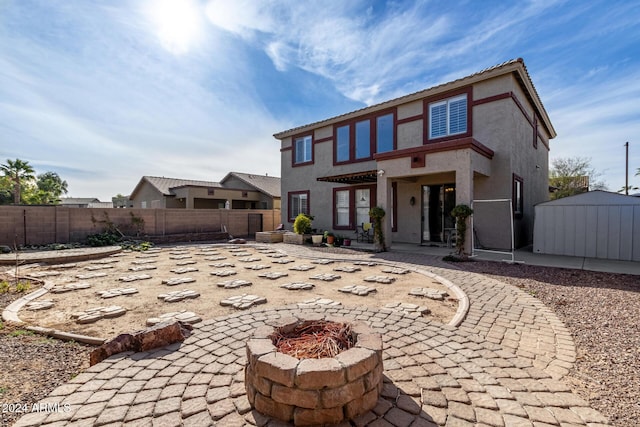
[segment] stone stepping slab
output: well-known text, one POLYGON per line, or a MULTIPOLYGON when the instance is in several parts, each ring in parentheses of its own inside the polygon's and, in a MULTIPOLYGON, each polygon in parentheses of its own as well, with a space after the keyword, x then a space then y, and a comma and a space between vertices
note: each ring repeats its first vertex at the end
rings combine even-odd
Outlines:
POLYGON ((192 267, 182 267, 178 268, 172 269, 170 271, 177 274, 183 274, 191 272, 195 272, 200 271, 196 268, 192 267))
POLYGON ((388 268, 386 268, 381 271, 384 273, 388 273, 393 274, 402 275, 410 273, 410 270, 402 268, 392 267, 388 268))
POLYGON ((356 272, 361 271, 361 268, 360 267, 348 266, 343 266, 341 267, 337 267, 332 270, 340 272, 352 273, 356 272))
POLYGON ((311 261, 312 264, 324 265, 328 265, 333 263, 335 262, 334 260, 326 259, 319 259, 311 261))
POLYGON ((415 304, 407 303, 396 302, 392 302, 385 305, 384 307, 390 309, 403 311, 409 313, 419 313, 423 315, 429 314, 431 310, 427 308, 427 307, 415 304))
POLYGON ((91 287, 92 286, 88 283, 78 282, 80 283, 70 283, 62 285, 57 285, 52 288, 51 288, 49 292, 56 294, 68 292, 81 289, 86 289, 91 287))
POLYGON ((194 299, 199 297, 200 295, 199 293, 192 290, 184 290, 180 291, 175 291, 164 294, 158 295, 158 299, 160 299, 166 302, 179 302, 186 299, 194 299))
POLYGON ((159 255, 155 253, 147 253, 145 254, 137 255, 136 258, 141 259, 155 258, 159 257, 159 255))
POLYGON ((239 258, 238 261, 246 263, 252 262, 256 262, 261 260, 260 258, 254 257, 247 257, 245 258, 239 258))
POLYGON ((104 318, 113 318, 121 316, 125 314, 127 310, 119 306, 113 305, 114 306, 92 308, 84 311, 72 313, 71 318, 76 320, 76 323, 82 324, 93 323, 104 318))
POLYGON ((101 272, 92 272, 94 273, 89 273, 76 275, 76 278, 83 280, 87 279, 98 278, 107 276, 107 273, 101 272))
POLYGON ((54 306, 54 302, 51 300, 39 300, 41 301, 36 301, 26 304, 26 308, 27 310, 36 311, 48 309, 52 308, 54 306))
POLYGON ((271 272, 267 273, 263 273, 258 275, 258 277, 274 280, 279 279, 279 278, 288 276, 288 273, 280 272, 271 272))
POLYGON ((163 322, 172 321, 180 321, 189 324, 193 324, 203 321, 199 316, 192 312, 184 310, 183 311, 166 313, 156 317, 149 318, 146 322, 147 326, 152 326, 159 323, 163 322))
POLYGON ((173 255, 175 256, 170 256, 169 259, 174 260, 182 260, 192 258, 192 256, 190 255, 173 255))
POLYGON ((101 291, 97 291, 95 294, 104 299, 135 294, 139 292, 137 288, 115 288, 107 290, 101 291))
POLYGON ((217 283, 217 287, 222 287, 226 289, 233 289, 246 286, 251 286, 252 282, 240 279, 236 279, 238 280, 230 280, 217 283))
POLYGON ((309 299, 297 304, 298 308, 303 308, 316 306, 333 307, 337 307, 342 306, 342 303, 326 298, 317 297, 317 298, 309 299))
POLYGON ((414 288, 409 291, 409 295, 429 298, 435 300, 445 300, 443 299, 449 295, 446 291, 430 288, 414 288))
POLYGON ((178 266, 181 266, 197 264, 197 262, 193 260, 186 260, 184 261, 180 261, 176 262, 177 267, 178 266))
POLYGON ((67 263, 65 264, 60 264, 56 266, 56 268, 61 269, 68 269, 75 268, 79 265, 76 263, 67 263))
POLYGON ((360 285, 349 285, 338 289, 339 292, 348 293, 359 296, 366 296, 377 291, 376 289, 371 287, 360 285))
POLYGON ((272 261, 272 263, 279 264, 286 264, 294 262, 294 260, 290 259, 286 258, 288 259, 283 258, 279 258, 277 259, 272 261))
POLYGON ((384 276, 368 276, 363 279, 364 281, 369 282, 385 284, 389 284, 394 283, 395 279, 394 277, 384 276))
POLYGON ((87 266, 86 265, 85 270, 92 271, 108 269, 114 268, 114 266, 112 265, 90 265, 92 266, 87 266))
POLYGON ((132 261, 132 264, 137 265, 153 264, 157 262, 157 260, 153 259, 142 259, 144 260, 140 260, 132 261))
POLYGON ((214 256, 210 257, 204 258, 205 260, 210 261, 219 261, 227 259, 227 257, 223 256, 214 256))
POLYGON ((117 263, 120 261, 116 259, 102 259, 100 260, 92 261, 89 263, 94 264, 102 265, 105 264, 110 264, 117 263))
POLYGON ((252 253, 244 251, 242 252, 240 252, 232 253, 232 256, 237 257, 248 257, 252 256, 252 253))
POLYGON ((62 273, 61 272, 53 270, 49 270, 51 271, 44 271, 38 272, 28 273, 28 276, 35 278, 40 278, 47 277, 58 276, 62 273))
POLYGON ((180 256, 181 255, 189 255, 189 251, 187 250, 177 250, 169 252, 170 255, 180 256))
POLYGON ((227 248, 228 252, 233 253, 243 253, 247 252, 247 249, 245 248, 244 248, 231 247, 227 248))
POLYGON ((141 271, 145 271, 158 269, 156 265, 143 265, 141 266, 134 266, 129 268, 130 271, 135 271, 133 272, 141 271))
POLYGON ((264 248, 266 249, 258 249, 256 250, 262 254, 276 254, 277 252, 276 250, 270 249, 268 248, 264 248))
POLYGON ((310 290, 314 288, 315 286, 314 284, 301 282, 295 282, 293 283, 287 283, 280 286, 282 288, 284 288, 290 290, 310 290))
POLYGON ((227 262, 223 262, 221 263, 215 263, 209 264, 210 267, 221 268, 231 268, 235 267, 235 264, 227 262))
POLYGON ((141 280, 151 279, 153 277, 147 274, 138 274, 140 275, 135 275, 120 277, 119 280, 125 282, 129 282, 141 280))
POLYGON ((329 273, 326 273, 322 274, 318 274, 310 277, 310 279, 326 281, 332 281, 342 278, 340 277, 342 276, 329 273))
POLYGON ((246 269, 255 270, 261 270, 270 268, 272 267, 268 265, 256 264, 256 265, 247 266, 243 267, 246 269))
POLYGON ((307 265, 303 264, 301 265, 297 265, 289 268, 289 270, 296 271, 308 271, 316 268, 315 266, 307 265))
POLYGON ((363 266, 373 267, 378 265, 378 263, 369 261, 357 261, 353 262, 354 265, 363 266))
POLYGON ((280 253, 271 253, 273 254, 268 254, 265 256, 272 258, 283 258, 288 256, 288 255, 280 253))
POLYGON ((128 256, 129 253, 127 252, 122 252, 118 253, 109 255, 110 258, 115 258, 128 256))
POLYGON ((219 252, 214 250, 203 250, 201 251, 196 253, 193 255, 200 256, 208 256, 219 255, 219 252))
POLYGON ((196 281, 196 279, 188 277, 179 277, 181 278, 177 278, 167 279, 163 280, 162 283, 163 284, 170 286, 174 286, 182 284, 191 283, 196 281))
POLYGON ((255 305, 264 304, 268 301, 266 298, 255 295, 247 294, 242 294, 244 295, 233 296, 220 301, 220 305, 225 306, 230 306, 237 309, 242 310, 248 309, 255 305))
POLYGON ((237 274, 238 273, 234 270, 216 270, 209 273, 212 275, 220 277, 226 277, 228 276, 237 274))

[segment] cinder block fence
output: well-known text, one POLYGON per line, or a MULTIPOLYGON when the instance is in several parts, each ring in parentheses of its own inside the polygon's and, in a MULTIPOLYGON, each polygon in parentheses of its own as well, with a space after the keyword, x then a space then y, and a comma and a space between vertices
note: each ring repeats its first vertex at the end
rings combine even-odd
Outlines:
POLYGON ((88 234, 101 233, 110 226, 115 227, 127 236, 148 237, 151 241, 207 240, 225 230, 235 237, 253 237, 255 232, 273 230, 280 221, 280 210, 175 209, 117 209, 73 208, 57 206, 0 206, 0 245, 14 246, 59 243, 82 242, 88 234))

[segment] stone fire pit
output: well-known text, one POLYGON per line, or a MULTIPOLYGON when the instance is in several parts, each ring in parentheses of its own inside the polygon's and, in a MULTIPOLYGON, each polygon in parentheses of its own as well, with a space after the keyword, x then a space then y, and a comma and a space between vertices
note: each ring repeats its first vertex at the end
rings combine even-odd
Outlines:
POLYGON ((276 325, 259 327, 246 345, 248 362, 245 372, 245 385, 249 402, 254 409, 263 414, 299 426, 339 423, 346 420, 350 420, 374 408, 381 393, 383 367, 381 334, 372 332, 364 323, 350 319, 327 316, 308 316, 300 319, 293 317, 279 320, 276 325), (278 328, 291 330, 305 322, 320 320, 350 324, 355 345, 332 358, 300 359, 278 352, 270 337, 278 328))

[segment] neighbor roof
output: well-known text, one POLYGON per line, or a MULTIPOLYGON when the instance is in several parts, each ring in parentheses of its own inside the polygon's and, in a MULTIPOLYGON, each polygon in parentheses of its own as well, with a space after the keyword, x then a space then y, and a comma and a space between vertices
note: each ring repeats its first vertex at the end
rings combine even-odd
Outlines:
POLYGON ((203 181, 161 177, 147 176, 143 176, 142 178, 131 194, 130 198, 132 199, 145 181, 154 187, 165 196, 173 195, 171 189, 179 187, 189 186, 200 187, 222 187, 222 185, 218 182, 203 181))
POLYGON ((534 86, 522 58, 516 58, 461 78, 410 94, 334 117, 280 132, 273 135, 276 139, 281 139, 322 126, 325 126, 360 115, 381 110, 416 100, 424 98, 432 94, 443 92, 509 73, 515 73, 518 81, 522 87, 525 94, 542 120, 541 124, 546 128, 551 139, 557 135, 534 86))
POLYGON ((221 181, 222 186, 228 178, 232 176, 252 186, 262 193, 272 197, 281 197, 281 181, 280 177, 276 177, 265 175, 250 174, 235 172, 229 172, 221 181))
POLYGON ((78 198, 66 197, 64 198, 60 198, 60 204, 63 205, 74 205, 87 204, 91 203, 100 202, 98 198, 78 198))

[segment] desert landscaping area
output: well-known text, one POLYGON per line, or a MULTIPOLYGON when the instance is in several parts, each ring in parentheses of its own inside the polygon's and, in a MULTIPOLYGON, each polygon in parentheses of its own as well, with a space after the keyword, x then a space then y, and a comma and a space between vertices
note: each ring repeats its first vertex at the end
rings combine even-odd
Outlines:
MULTIPOLYGON (((638 415, 637 334, 633 333, 634 320, 640 313, 636 276, 518 265, 484 261, 448 264, 433 256, 397 253, 367 254, 347 249, 303 248, 286 245, 215 245, 201 244, 159 247, 146 252, 127 252, 99 259, 51 265, 24 265, 24 270, 53 286, 88 283, 89 287, 57 293, 48 292, 33 302, 53 301, 52 308, 41 310, 20 309, 19 316, 28 324, 60 329, 69 332, 109 338, 119 333, 144 328, 149 320, 164 313, 190 312, 204 319, 194 325, 197 331, 225 324, 239 314, 248 319, 284 306, 304 310, 311 301, 327 305, 315 309, 349 313, 374 313, 391 303, 404 303, 406 308, 425 310, 407 324, 444 325, 454 317, 458 304, 449 294, 441 300, 408 295, 417 288, 450 291, 437 273, 471 274, 476 282, 484 277, 539 299, 565 323, 575 342, 576 361, 562 380, 573 392, 607 417, 613 426, 631 426, 638 415), (98 306, 126 308, 126 314, 77 324, 78 313, 98 306), (267 298, 267 302, 242 310, 219 303, 244 294, 267 298), (177 302, 165 302, 157 296, 184 289, 200 295, 177 302), (104 292, 135 288, 137 293, 103 298, 104 292), (282 286, 291 283, 312 284, 311 290, 287 289, 282 286), (344 292, 344 287, 355 285, 364 296, 344 292), (376 277, 381 282, 384 277, 396 279, 390 283, 368 282, 364 279, 376 277), (273 279, 258 276, 267 273, 284 273, 288 275, 273 279), (328 280, 330 274, 342 276, 332 281, 311 278, 318 275, 328 280), (143 275, 152 276, 128 282, 120 279, 143 275), (173 286, 162 281, 191 278, 173 286), (235 270, 236 274, 215 276, 225 270, 235 270), (98 272, 108 275, 89 278, 84 275, 98 272), (330 306, 339 302, 344 309, 330 306), (605 327, 593 328, 594 321, 605 327), (146 270, 136 267, 156 267, 146 270), (367 293, 367 287, 377 291, 367 293)), ((1 360, 7 368, 1 388, 3 401, 38 402, 53 390, 83 372, 89 372, 88 353, 94 347, 47 338, 25 331, 24 326, 5 323, 0 333, 1 360)), ((394 353, 385 356, 385 376, 412 395, 404 369, 394 353)), ((12 425, 21 414, 2 413, 3 425, 12 425)), ((439 408, 427 405, 421 417, 436 417, 439 408)), ((1 303, 5 307, 20 294, 4 292, 1 303)), ((493 340, 491 333, 485 337, 478 333, 473 342, 493 340)), ((250 412, 243 417, 248 424, 255 424, 255 418, 247 418, 250 412)), ((231 419, 233 413, 218 415, 224 420, 231 419)), ((472 319, 475 296, 470 294, 472 319)), ((385 338, 387 349, 397 345, 385 338)), ((424 394, 414 398, 426 405, 424 394)), ((490 414, 503 413, 497 406, 490 414)), ((468 319, 461 324, 462 331, 467 328, 468 319)), ((390 418, 393 411, 378 416, 390 418)), ((382 401, 391 402, 383 392, 382 401)), ((36 281, 29 292, 38 288, 36 281)))

